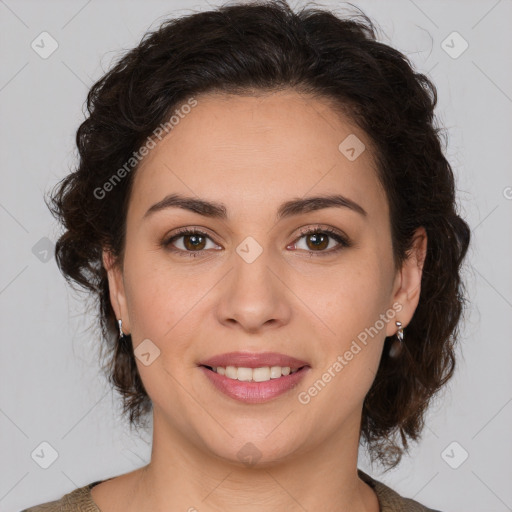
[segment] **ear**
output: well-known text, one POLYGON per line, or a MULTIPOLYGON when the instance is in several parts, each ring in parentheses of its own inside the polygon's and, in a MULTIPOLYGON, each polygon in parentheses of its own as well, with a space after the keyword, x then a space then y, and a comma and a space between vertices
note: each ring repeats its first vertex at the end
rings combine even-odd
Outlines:
POLYGON ((118 320, 122 320, 122 329, 125 334, 130 334, 131 332, 130 322, 127 305, 122 269, 117 260, 109 250, 103 248, 102 255, 103 265, 107 272, 110 298, 111 304, 118 320))
MULTIPOLYGON (((427 251, 427 235, 424 227, 419 227, 415 232, 413 239, 413 243, 408 255, 401 268, 396 275, 393 290, 393 302, 395 306, 396 313, 395 320, 401 321, 403 330, 410 322, 418 305, 421 289, 421 282, 424 263, 427 251), (397 306, 400 305, 401 309, 397 306)), ((395 322, 387 322, 386 336, 393 336, 398 331, 395 322)))

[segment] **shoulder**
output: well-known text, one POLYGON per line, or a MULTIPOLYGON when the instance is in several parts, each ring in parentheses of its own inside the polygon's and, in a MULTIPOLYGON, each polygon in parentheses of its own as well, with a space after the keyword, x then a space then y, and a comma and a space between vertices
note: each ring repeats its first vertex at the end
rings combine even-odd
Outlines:
POLYGON ((100 480, 88 484, 82 487, 76 489, 66 494, 59 499, 30 507, 21 511, 22 512, 97 512, 101 512, 92 499, 90 491, 96 485, 102 482, 104 480, 100 480))
POLYGON ((400 496, 398 493, 386 485, 379 481, 374 479, 359 469, 358 470, 358 474, 361 479, 373 488, 378 498, 380 508, 380 512, 442 512, 427 507, 414 500, 400 496))

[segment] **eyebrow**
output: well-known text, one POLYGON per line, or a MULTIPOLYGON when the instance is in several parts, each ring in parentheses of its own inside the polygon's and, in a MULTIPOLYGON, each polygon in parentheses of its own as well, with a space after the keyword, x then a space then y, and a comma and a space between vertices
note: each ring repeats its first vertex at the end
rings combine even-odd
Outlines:
MULTIPOLYGON (((329 208, 346 208, 356 212, 365 217, 367 213, 364 208, 352 200, 342 195, 337 195, 317 196, 293 199, 285 202, 279 207, 276 218, 279 220, 313 211, 329 208)), ((216 219, 227 220, 227 210, 225 205, 221 203, 191 197, 183 196, 179 194, 170 194, 150 207, 143 216, 144 220, 155 213, 170 208, 179 208, 199 214, 203 216, 216 219)))

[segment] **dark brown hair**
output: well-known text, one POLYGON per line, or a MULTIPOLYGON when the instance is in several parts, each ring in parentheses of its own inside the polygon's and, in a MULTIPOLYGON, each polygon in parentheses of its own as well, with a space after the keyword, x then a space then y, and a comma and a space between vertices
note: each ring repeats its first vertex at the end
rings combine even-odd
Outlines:
POLYGON ((56 260, 67 281, 76 283, 97 297, 103 345, 108 347, 107 376, 123 397, 123 406, 131 425, 140 425, 152 406, 139 376, 131 344, 119 342, 115 315, 110 302, 107 275, 102 263, 102 248, 110 249, 119 262, 123 262, 126 212, 136 166, 109 190, 107 198, 98 198, 98 191, 117 172, 181 103, 202 93, 219 92, 244 95, 289 89, 329 100, 369 136, 380 179, 389 201, 394 259, 398 269, 409 252, 416 227, 425 227, 429 241, 423 272, 419 304, 406 330, 405 349, 397 359, 389 357, 391 338, 387 338, 376 378, 364 402, 361 428, 362 440, 368 444, 371 459, 393 468, 408 448, 407 439, 417 440, 423 428, 425 411, 434 394, 452 377, 455 363, 455 344, 465 301, 460 271, 470 240, 470 229, 456 211, 454 175, 441 146, 442 133, 433 114, 437 99, 436 88, 426 76, 415 71, 404 54, 377 40, 375 25, 361 10, 344 17, 308 5, 295 14, 284 0, 225 5, 216 9, 167 20, 156 30, 145 35, 138 46, 122 55, 112 69, 93 85, 87 97, 88 116, 75 135, 79 153, 78 167, 58 184, 47 205, 66 229, 56 244, 56 260))

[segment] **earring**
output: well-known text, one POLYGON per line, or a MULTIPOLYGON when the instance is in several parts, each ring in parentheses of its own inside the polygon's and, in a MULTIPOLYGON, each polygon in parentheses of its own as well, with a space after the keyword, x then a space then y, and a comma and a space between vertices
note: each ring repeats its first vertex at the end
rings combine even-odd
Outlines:
POLYGON ((403 334, 402 323, 399 321, 397 321, 395 322, 398 329, 397 332, 397 337, 400 342, 403 342, 403 334))
POLYGON ((404 338, 402 324, 400 321, 396 321, 395 323, 398 329, 396 335, 397 339, 395 339, 390 349, 389 353, 390 357, 395 358, 399 356, 403 349, 403 336, 404 338))
POLYGON ((122 320, 120 319, 118 320, 119 332, 119 339, 122 341, 126 341, 128 335, 123 332, 122 327, 122 320))
POLYGON ((122 329, 122 320, 120 319, 118 320, 119 332, 119 341, 118 348, 123 351, 126 352, 130 353, 132 349, 131 340, 129 337, 130 336, 129 334, 125 334, 122 329))

